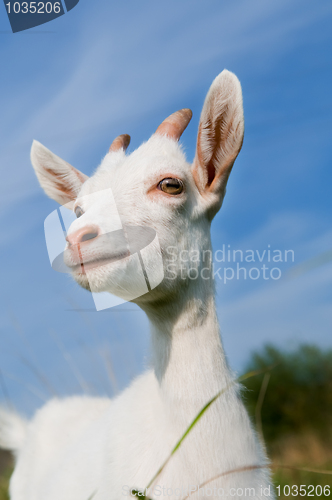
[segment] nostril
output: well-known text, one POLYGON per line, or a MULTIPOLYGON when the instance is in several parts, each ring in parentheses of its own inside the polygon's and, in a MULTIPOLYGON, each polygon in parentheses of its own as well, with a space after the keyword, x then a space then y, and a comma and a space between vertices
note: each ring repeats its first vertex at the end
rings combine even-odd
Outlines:
POLYGON ((80 242, 82 242, 96 238, 98 236, 98 232, 92 232, 84 234, 83 234, 80 240, 80 242))
POLYGON ((101 233, 100 229, 96 226, 90 225, 92 226, 86 226, 74 232, 69 234, 66 239, 68 243, 68 247, 76 246, 81 244, 87 241, 92 240, 98 237, 101 233))

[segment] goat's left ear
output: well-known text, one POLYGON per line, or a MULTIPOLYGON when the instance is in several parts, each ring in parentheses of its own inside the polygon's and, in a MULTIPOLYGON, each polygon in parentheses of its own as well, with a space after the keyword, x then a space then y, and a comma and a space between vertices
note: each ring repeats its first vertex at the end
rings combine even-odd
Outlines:
POLYGON ((31 152, 31 161, 40 184, 48 196, 63 205, 75 200, 83 184, 88 178, 87 176, 53 153, 37 141, 33 141, 31 152))
POLYGON ((198 189, 205 199, 213 216, 221 206, 225 191, 228 178, 235 160, 242 146, 244 131, 244 123, 241 85, 236 76, 225 69, 213 82, 206 97, 200 119, 196 153, 193 165, 193 176, 198 189))

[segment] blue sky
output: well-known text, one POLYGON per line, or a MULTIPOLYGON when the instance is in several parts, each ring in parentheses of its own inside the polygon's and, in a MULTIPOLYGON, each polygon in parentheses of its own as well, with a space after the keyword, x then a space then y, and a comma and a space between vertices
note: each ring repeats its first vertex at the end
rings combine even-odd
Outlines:
POLYGON ((224 344, 231 366, 238 371, 242 371, 251 351, 271 341, 284 348, 292 348, 301 342, 316 343, 324 348, 332 347, 331 262, 291 275, 289 269, 332 249, 331 207, 332 109, 332 5, 330 1, 286 0, 271 2, 260 0, 215 1, 185 0, 178 2, 80 0, 78 6, 64 16, 38 28, 12 35, 4 6, 0 6, 1 114, 0 126, 1 212, 2 237, 0 241, 2 285, 0 347, 1 386, 18 408, 30 413, 53 393, 63 394, 87 390, 112 394, 129 383, 133 376, 142 370, 148 359, 148 325, 143 313, 132 303, 97 313, 89 294, 76 286, 67 276, 54 272, 49 265, 43 231, 43 220, 57 205, 43 194, 34 175, 29 158, 31 143, 34 138, 87 174, 93 173, 116 134, 128 133, 132 136, 131 151, 149 137, 164 118, 179 108, 190 107, 195 115, 182 138, 189 160, 194 158, 197 127, 203 100, 214 77, 225 67, 238 75, 243 89, 246 128, 244 146, 232 173, 223 207, 212 226, 214 250, 225 244, 234 249, 294 249, 295 262, 281 263, 281 280, 234 280, 226 284, 217 280, 217 302, 224 344))

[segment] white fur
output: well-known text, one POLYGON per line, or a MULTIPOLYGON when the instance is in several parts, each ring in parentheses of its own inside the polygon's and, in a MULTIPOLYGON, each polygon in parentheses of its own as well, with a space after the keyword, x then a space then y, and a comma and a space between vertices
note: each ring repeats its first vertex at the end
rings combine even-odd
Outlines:
MULTIPOLYGON (((21 445, 10 487, 11 500, 87 500, 93 495, 94 500, 118 500, 132 487, 144 489, 200 409, 221 389, 228 389, 208 410, 164 469, 156 484, 169 489, 148 494, 153 498, 182 498, 186 495, 175 490, 195 487, 220 473, 251 465, 264 467, 225 475, 210 484, 212 491, 196 493, 195 498, 219 498, 217 488, 224 488, 224 494, 237 499, 243 497, 229 488, 255 488, 254 499, 270 498, 263 489, 269 487, 270 481, 266 455, 252 427, 239 395, 239 389, 227 364, 221 341, 215 307, 213 282, 210 269, 204 271, 205 278, 193 280, 181 276, 180 261, 175 262, 171 270, 167 268, 168 247, 184 250, 210 251, 210 221, 221 205, 229 173, 242 144, 243 133, 242 88, 234 75, 224 70, 214 81, 204 105, 200 125, 202 130, 193 166, 187 163, 180 146, 174 138, 155 134, 128 157, 122 150, 108 153, 95 174, 86 181, 56 157, 53 171, 61 175, 48 174, 53 158, 38 142, 33 144, 32 161, 41 184, 48 194, 62 203, 72 188, 74 206, 80 205, 85 213, 70 226, 70 236, 90 225, 98 226, 102 234, 112 230, 112 213, 106 211, 105 189, 111 187, 122 224, 150 226, 156 230, 164 259, 165 278, 159 286, 135 301, 147 314, 151 323, 152 357, 151 369, 136 379, 129 388, 113 400, 79 397, 50 401, 27 426, 25 439, 12 440, 21 445), (166 177, 180 178, 185 186, 184 192, 176 196, 167 195, 155 187, 166 177), (77 194, 77 178, 82 180, 81 190, 77 194), (98 197, 85 196, 98 192, 98 197), (45 175, 45 157, 48 171, 45 175)), ((128 275, 128 258, 90 270, 86 275, 72 273, 78 283, 95 291, 108 291, 119 295, 131 285, 128 275)), ((100 250, 92 241, 86 247, 86 255, 97 257, 100 250)), ((206 264, 197 263, 198 271, 206 264)))
POLYGON ((27 421, 23 418, 18 415, 14 412, 0 408, 0 448, 12 451, 15 455, 22 449, 26 437, 27 431, 27 421))

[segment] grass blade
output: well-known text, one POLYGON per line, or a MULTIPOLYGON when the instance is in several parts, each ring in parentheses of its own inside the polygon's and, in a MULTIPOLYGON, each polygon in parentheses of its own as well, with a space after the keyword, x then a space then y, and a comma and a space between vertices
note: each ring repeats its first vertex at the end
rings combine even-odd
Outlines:
MULTIPOLYGON (((332 475, 332 471, 327 470, 323 470, 308 468, 301 468, 293 466, 288 465, 274 464, 267 464, 265 465, 255 465, 245 466, 227 471, 221 473, 206 481, 205 481, 198 486, 198 491, 203 488, 210 483, 224 476, 235 473, 244 472, 252 470, 265 469, 263 468, 276 469, 281 468, 298 471, 308 472, 326 475, 332 475)), ((189 494, 181 499, 183 500, 188 500, 189 494)))
POLYGON ((152 486, 152 485, 164 469, 172 457, 180 447, 184 440, 195 426, 204 414, 213 403, 232 386, 251 377, 267 372, 274 368, 277 365, 275 364, 269 367, 259 370, 252 371, 239 377, 233 381, 220 391, 211 399, 208 402, 200 411, 188 427, 184 433, 176 444, 172 450, 170 454, 161 466, 148 484, 146 490, 152 486))

